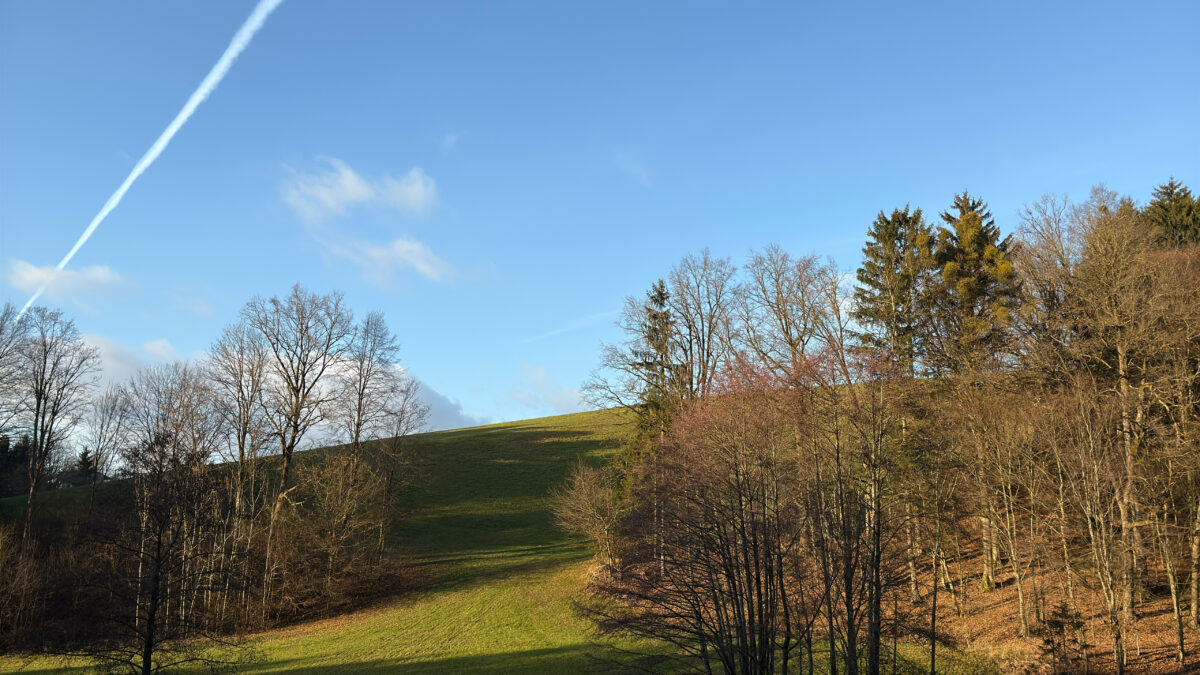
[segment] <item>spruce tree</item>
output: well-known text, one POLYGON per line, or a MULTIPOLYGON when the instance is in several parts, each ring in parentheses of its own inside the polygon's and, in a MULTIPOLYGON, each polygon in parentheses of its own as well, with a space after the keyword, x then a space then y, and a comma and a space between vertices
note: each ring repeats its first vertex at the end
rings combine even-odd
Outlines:
POLYGON ((1200 207, 1190 190, 1172 177, 1167 183, 1160 185, 1154 190, 1153 197, 1144 212, 1148 220, 1156 226, 1158 240, 1169 246, 1181 246, 1200 243, 1200 207))
POLYGON ((664 432, 680 401, 676 378, 676 368, 672 359, 675 324, 669 305, 670 296, 662 279, 652 285, 642 306, 643 313, 638 347, 634 349, 633 360, 642 373, 643 390, 641 394, 641 403, 645 413, 642 419, 645 431, 660 435, 664 432))
POLYGON ((939 227, 934 244, 934 260, 938 274, 928 297, 929 311, 937 318, 935 330, 930 335, 939 346, 940 367, 953 373, 974 369, 996 361, 1006 344, 1013 311, 1018 304, 1019 282, 1009 255, 1010 237, 1002 237, 985 202, 965 192, 956 196, 951 209, 941 214, 944 225, 939 227))
POLYGON ((857 336, 864 347, 885 354, 906 373, 913 374, 917 358, 919 330, 923 324, 920 298, 924 282, 932 262, 932 229, 924 220, 920 208, 912 212, 906 205, 903 210, 894 209, 889 217, 881 211, 868 231, 868 240, 863 249, 863 262, 857 273, 857 285, 854 292, 855 303, 854 318, 864 328, 857 336))

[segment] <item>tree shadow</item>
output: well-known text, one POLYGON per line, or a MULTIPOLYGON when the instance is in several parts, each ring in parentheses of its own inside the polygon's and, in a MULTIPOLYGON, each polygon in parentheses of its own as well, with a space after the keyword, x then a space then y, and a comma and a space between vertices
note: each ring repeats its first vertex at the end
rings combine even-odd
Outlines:
POLYGON ((601 673, 646 672, 645 666, 629 660, 621 662, 607 658, 599 652, 600 648, 595 645, 581 643, 559 647, 479 655, 424 659, 384 659, 333 664, 305 664, 303 660, 272 662, 270 671, 303 674, 327 673, 333 671, 363 673, 448 673, 479 674, 504 673, 508 674, 535 673, 601 673))

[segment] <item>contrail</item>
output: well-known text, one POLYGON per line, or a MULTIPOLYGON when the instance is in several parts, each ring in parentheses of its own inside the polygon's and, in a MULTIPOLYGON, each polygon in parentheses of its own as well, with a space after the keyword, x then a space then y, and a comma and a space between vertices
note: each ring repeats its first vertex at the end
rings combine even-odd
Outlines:
MULTIPOLYGON (((236 59, 247 46, 273 10, 281 4, 284 0, 260 0, 251 14, 236 33, 220 58, 167 127, 138 162, 116 191, 112 194, 73 246, 57 265, 57 271, 63 270, 108 215, 120 202, 131 186, 158 157, 183 125, 200 105, 220 83, 236 59)), ((18 316, 18 320, 42 294, 53 279, 50 275, 22 308, 18 316)))

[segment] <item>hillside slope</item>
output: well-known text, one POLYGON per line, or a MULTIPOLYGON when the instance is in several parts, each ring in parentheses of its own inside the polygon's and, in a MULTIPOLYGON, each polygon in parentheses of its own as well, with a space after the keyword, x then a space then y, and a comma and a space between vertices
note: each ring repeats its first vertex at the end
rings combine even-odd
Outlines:
MULTIPOLYGON (((629 419, 617 411, 596 411, 416 436, 415 482, 394 529, 393 548, 406 553, 406 570, 422 580, 421 590, 406 597, 381 597, 377 607, 263 633, 250 639, 258 659, 239 673, 563 673, 620 671, 653 666, 658 659, 638 661, 625 650, 653 653, 656 645, 601 641, 572 606, 582 596, 590 554, 582 542, 556 529, 546 501, 549 489, 562 481, 576 461, 605 462, 617 453, 629 419)), ((0 672, 90 672, 87 668, 38 659, 31 661, 0 657, 0 672)), ((983 661, 947 650, 942 665, 947 673, 995 672, 983 661)), ((901 645, 909 662, 901 664, 901 672, 922 672, 923 646, 901 645)), ((80 496, 62 493, 54 501, 67 510, 80 496)))
MULTIPOLYGON (((619 446, 624 417, 615 411, 600 411, 420 435, 415 438, 415 485, 406 498, 393 535, 394 548, 405 552, 412 573, 424 579, 420 592, 404 598, 382 598, 378 607, 265 633, 250 640, 259 658, 244 673, 467 672, 555 673, 606 670, 630 659, 619 652, 595 647, 587 623, 575 615, 571 604, 579 597, 589 555, 584 544, 555 528, 545 500, 550 488, 564 479, 572 465, 579 460, 605 462, 619 446)), ((88 672, 84 669, 39 659, 30 662, 0 656, 0 672, 88 672)), ((72 508, 79 496, 68 490, 54 499, 56 508, 72 508)), ((6 506, 16 514, 16 499, 6 506)))
POLYGON ((431 434, 419 438, 419 479, 396 533, 395 544, 413 556, 416 567, 435 577, 431 585, 417 596, 384 607, 269 633, 258 644, 265 660, 248 672, 492 672, 577 672, 596 667, 587 626, 572 610, 589 556, 584 546, 555 529, 545 503, 549 488, 564 479, 571 465, 583 457, 599 462, 617 449, 622 417, 614 412, 592 412, 431 434))

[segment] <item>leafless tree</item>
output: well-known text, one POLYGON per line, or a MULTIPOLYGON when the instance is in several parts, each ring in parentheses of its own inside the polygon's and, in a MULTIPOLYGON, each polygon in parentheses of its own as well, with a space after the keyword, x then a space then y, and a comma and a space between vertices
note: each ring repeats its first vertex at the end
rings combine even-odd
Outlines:
POLYGON ((394 422, 392 405, 405 383, 405 379, 396 362, 399 350, 398 341, 388 327, 382 313, 372 312, 356 326, 350 335, 339 371, 339 392, 332 404, 335 419, 342 428, 351 450, 352 457, 357 459, 364 441, 388 435, 394 422))
POLYGON ((694 402, 675 424, 660 454, 652 460, 667 480, 639 485, 638 490, 655 490, 656 495, 635 494, 631 538, 622 546, 620 574, 597 580, 594 587, 610 601, 588 606, 588 612, 606 630, 662 640, 675 645, 705 672, 786 673, 815 615, 802 611, 796 588, 807 580, 797 557, 803 534, 803 517, 794 480, 797 463, 793 436, 781 397, 768 391, 729 391, 718 398, 694 402), (650 504, 661 504, 656 515, 647 510, 650 504))
POLYGON ((270 439, 270 428, 265 418, 263 395, 270 363, 266 344, 262 335, 242 318, 226 327, 212 347, 204 368, 214 399, 214 403, 225 423, 228 451, 225 457, 234 467, 229 479, 231 505, 227 516, 232 520, 226 531, 229 538, 230 563, 240 570, 239 575, 226 575, 224 594, 236 583, 240 604, 244 610, 249 604, 253 579, 250 568, 255 542, 257 517, 266 499, 260 455, 270 439))
POLYGON ((286 298, 253 299, 243 309, 242 318, 262 336, 268 356, 268 375, 263 389, 262 410, 280 450, 282 463, 268 527, 264 560, 263 606, 267 606, 274 569, 271 549, 280 512, 288 493, 293 454, 309 431, 324 420, 327 408, 336 397, 336 388, 326 377, 341 359, 353 330, 352 315, 340 292, 320 295, 307 291, 297 283, 286 298))
POLYGON ((33 306, 24 319, 28 332, 17 348, 19 373, 16 390, 20 400, 19 418, 28 430, 31 446, 27 469, 29 485, 26 506, 24 539, 28 539, 33 513, 35 492, 45 478, 54 456, 85 413, 99 360, 98 351, 85 343, 74 324, 59 311, 33 306))
POLYGON ((729 258, 716 258, 706 249, 699 255, 686 255, 669 273, 667 283, 670 293, 668 303, 672 311, 676 332, 674 339, 678 353, 676 367, 680 370, 679 379, 685 391, 685 398, 694 399, 709 395, 718 373, 726 363, 731 345, 732 314, 734 305, 736 267, 729 258))
POLYGON ((24 340, 27 324, 18 320, 19 311, 7 301, 0 309, 0 433, 6 433, 20 409, 20 398, 17 394, 19 379, 21 372, 20 346, 24 340))
POLYGON ((626 514, 626 507, 621 496, 621 476, 614 466, 595 467, 581 461, 574 468, 564 484, 553 489, 550 494, 551 507, 560 528, 588 539, 595 551, 597 561, 606 573, 618 569, 617 552, 619 529, 626 514))
POLYGON ((128 400, 123 389, 119 386, 110 384, 92 400, 85 419, 84 442, 93 454, 95 467, 92 483, 93 501, 96 482, 112 475, 117 463, 119 453, 128 442, 128 400))
POLYGON ((287 489, 292 456, 308 431, 323 421, 326 408, 337 392, 324 378, 342 357, 353 330, 352 315, 341 292, 319 295, 306 290, 297 283, 286 298, 252 299, 241 312, 244 320, 263 337, 269 359, 268 376, 263 391, 263 411, 277 441, 282 461, 279 483, 280 493, 287 489))
POLYGON ((747 357, 781 375, 791 372, 795 363, 806 354, 816 331, 815 321, 819 318, 816 282, 820 276, 821 263, 816 256, 794 258, 775 245, 764 251, 753 253, 746 267, 747 278, 740 283, 736 315, 738 346, 743 347, 747 357))

